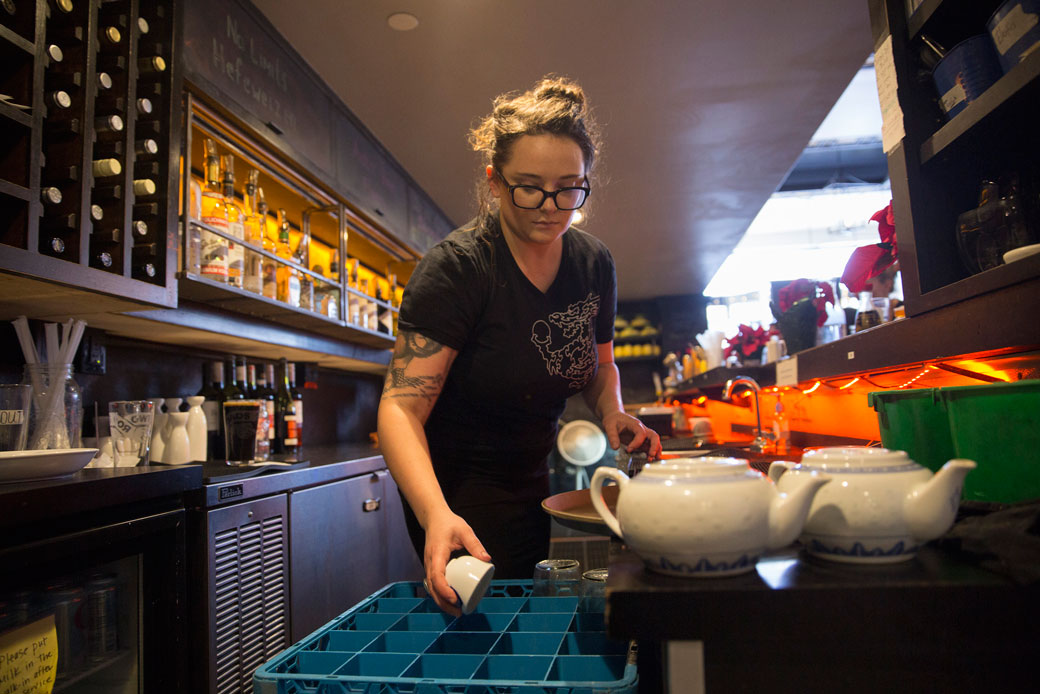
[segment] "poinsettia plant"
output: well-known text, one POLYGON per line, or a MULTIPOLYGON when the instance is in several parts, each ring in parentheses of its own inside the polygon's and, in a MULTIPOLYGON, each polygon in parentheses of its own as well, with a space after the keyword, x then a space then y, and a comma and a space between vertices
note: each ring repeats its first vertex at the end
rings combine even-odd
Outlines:
POLYGON ((768 342, 773 331, 768 331, 759 326, 753 327, 741 323, 735 336, 726 338, 727 346, 724 351, 724 358, 728 358, 735 353, 742 359, 752 357, 761 351, 768 342))
POLYGON ((774 310, 774 314, 778 317, 805 302, 810 302, 815 308, 817 327, 823 326, 828 317, 827 304, 834 305, 835 299, 833 288, 829 283, 800 278, 790 283, 778 291, 778 303, 774 310))

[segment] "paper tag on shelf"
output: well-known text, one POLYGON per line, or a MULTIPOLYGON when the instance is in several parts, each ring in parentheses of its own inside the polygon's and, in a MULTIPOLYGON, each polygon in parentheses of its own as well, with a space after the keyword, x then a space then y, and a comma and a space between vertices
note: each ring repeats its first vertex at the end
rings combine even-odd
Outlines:
POLYGON ((882 121, 882 138, 883 150, 887 154, 902 140, 905 134, 904 130, 903 117, 897 94, 897 79, 893 56, 892 37, 888 36, 875 51, 874 63, 882 121))
POLYGON ((776 363, 776 386, 796 386, 798 383, 798 367, 797 365, 798 359, 797 355, 793 355, 776 363))

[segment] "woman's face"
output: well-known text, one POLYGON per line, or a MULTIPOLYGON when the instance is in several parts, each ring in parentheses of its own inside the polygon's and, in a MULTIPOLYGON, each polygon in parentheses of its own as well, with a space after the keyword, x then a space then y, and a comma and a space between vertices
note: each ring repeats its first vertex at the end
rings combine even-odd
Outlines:
POLYGON ((490 166, 487 171, 492 193, 499 201, 500 219, 503 229, 518 241, 534 244, 550 244, 558 241, 569 227, 575 214, 575 210, 559 210, 552 198, 546 198, 539 209, 525 209, 514 206, 508 185, 530 185, 552 192, 565 187, 587 186, 584 158, 580 147, 571 138, 545 134, 523 136, 514 143, 510 157, 500 169, 501 176, 490 166))

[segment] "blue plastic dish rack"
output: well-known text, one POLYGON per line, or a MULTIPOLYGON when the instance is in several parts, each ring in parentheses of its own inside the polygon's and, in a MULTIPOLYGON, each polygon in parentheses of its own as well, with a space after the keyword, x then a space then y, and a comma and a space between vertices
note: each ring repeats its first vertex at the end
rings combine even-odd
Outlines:
POLYGON ((518 694, 623 694, 636 692, 635 645, 606 638, 602 598, 598 603, 575 597, 532 597, 531 581, 494 581, 474 613, 456 618, 441 611, 418 582, 391 583, 271 660, 254 672, 254 694, 323 694, 407 692, 413 694, 501 694, 508 691, 518 694))

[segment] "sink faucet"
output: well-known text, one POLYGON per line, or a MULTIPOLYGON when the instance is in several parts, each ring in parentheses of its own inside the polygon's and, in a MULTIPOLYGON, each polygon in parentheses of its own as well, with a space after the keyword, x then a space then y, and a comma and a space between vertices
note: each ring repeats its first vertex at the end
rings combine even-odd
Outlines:
POLYGON ((728 380, 723 391, 723 400, 731 400, 734 389, 739 385, 745 385, 754 393, 756 421, 756 435, 750 446, 750 450, 754 452, 760 453, 764 452, 768 445, 768 441, 762 431, 759 394, 761 389, 759 385, 752 377, 740 375, 728 380))

